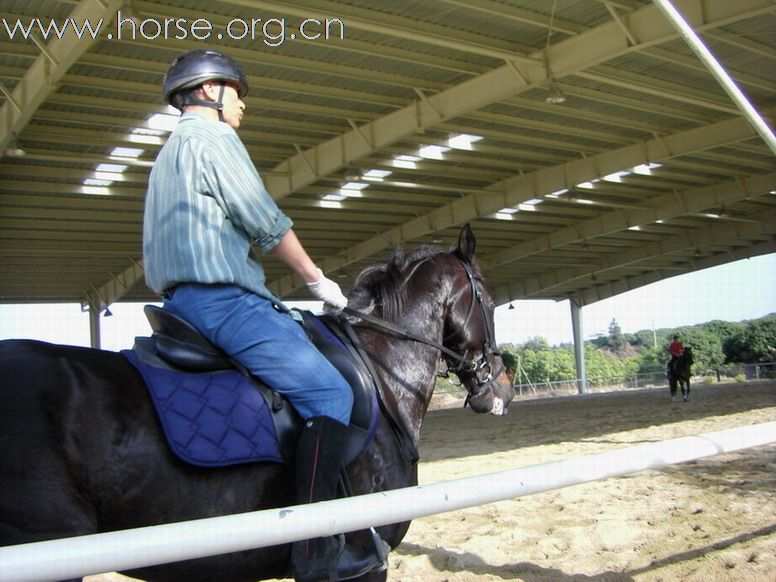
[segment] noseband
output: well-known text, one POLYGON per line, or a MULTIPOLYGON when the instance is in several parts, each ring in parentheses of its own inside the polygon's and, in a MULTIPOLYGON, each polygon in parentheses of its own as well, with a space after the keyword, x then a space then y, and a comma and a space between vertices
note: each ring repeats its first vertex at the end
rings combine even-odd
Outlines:
POLYGON ((477 359, 468 358, 468 350, 461 354, 443 345, 455 334, 450 334, 440 343, 422 337, 382 319, 348 307, 344 308, 343 313, 356 317, 366 322, 376 329, 389 334, 400 339, 419 342, 441 351, 449 370, 459 376, 468 375, 473 377, 477 388, 474 392, 468 391, 464 406, 473 398, 478 398, 490 391, 493 392, 493 384, 505 369, 503 365, 494 373, 488 357, 500 354, 495 346, 495 338, 494 323, 483 300, 482 294, 475 281, 482 281, 473 271, 469 264, 459 259, 469 282, 472 299, 462 325, 465 330, 475 311, 475 305, 479 305, 485 336, 482 351, 477 359))

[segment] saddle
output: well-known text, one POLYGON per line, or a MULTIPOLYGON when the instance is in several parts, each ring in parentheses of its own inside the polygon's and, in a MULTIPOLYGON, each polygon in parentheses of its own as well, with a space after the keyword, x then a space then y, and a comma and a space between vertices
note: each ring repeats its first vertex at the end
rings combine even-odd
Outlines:
MULTIPOLYGON (((169 442, 174 451, 188 462, 204 466, 221 466, 238 462, 263 461, 284 462, 293 466, 297 443, 302 427, 302 420, 285 397, 251 375, 221 350, 206 339, 191 324, 174 314, 157 306, 147 305, 144 310, 153 331, 152 337, 136 338, 133 350, 124 354, 145 379, 169 442), (240 440, 240 453, 225 457, 222 450, 235 440, 240 440), (207 452, 202 453, 202 447, 193 455, 189 454, 190 443, 202 442, 203 438, 208 442, 207 452), (258 442, 268 435, 276 440, 280 455, 273 454, 271 447, 258 442), (166 384, 174 388, 154 388, 152 377, 164 376, 166 384), (172 402, 171 393, 182 393, 186 400, 183 404, 172 402), (171 433, 179 428, 185 432, 184 438, 171 433), (262 416, 271 426, 260 427, 262 416), (217 428, 207 425, 214 422, 225 425, 217 428), (258 430, 265 434, 254 434, 258 430)), ((368 445, 374 435, 379 408, 376 383, 354 342, 357 338, 348 327, 348 322, 328 314, 317 316, 308 311, 294 310, 293 314, 303 327, 313 343, 351 385, 354 401, 344 459, 345 466, 353 461, 368 445)))

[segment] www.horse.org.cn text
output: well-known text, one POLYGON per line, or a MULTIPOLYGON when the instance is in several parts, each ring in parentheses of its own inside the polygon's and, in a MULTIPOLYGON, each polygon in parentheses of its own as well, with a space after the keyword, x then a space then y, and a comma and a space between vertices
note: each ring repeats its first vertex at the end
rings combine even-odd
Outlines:
POLYGON ((82 40, 96 40, 101 37, 110 40, 195 40, 199 41, 216 40, 258 40, 271 47, 277 47, 288 41, 299 40, 311 41, 344 39, 345 31, 344 22, 338 18, 317 19, 307 18, 294 25, 281 17, 243 19, 234 17, 223 26, 217 26, 205 18, 145 18, 129 17, 118 10, 115 19, 107 23, 103 17, 95 22, 89 19, 77 20, 73 18, 47 20, 35 17, 27 18, 0 18, 0 33, 4 32, 10 40, 20 39, 27 40, 38 35, 45 40, 64 37, 71 34, 82 40))

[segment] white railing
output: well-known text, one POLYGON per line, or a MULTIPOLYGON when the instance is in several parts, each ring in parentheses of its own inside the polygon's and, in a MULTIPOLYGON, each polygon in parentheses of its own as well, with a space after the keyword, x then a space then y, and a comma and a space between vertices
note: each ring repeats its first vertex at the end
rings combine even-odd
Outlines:
POLYGON ((52 581, 245 550, 405 521, 424 516, 599 480, 776 442, 776 421, 637 446, 540 465, 455 480, 313 504, 48 541, 0 548, 0 582, 52 581))

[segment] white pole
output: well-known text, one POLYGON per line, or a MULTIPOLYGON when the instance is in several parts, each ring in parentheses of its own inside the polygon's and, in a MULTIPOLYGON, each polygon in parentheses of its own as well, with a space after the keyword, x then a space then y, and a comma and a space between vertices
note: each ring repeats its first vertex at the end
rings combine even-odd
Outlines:
POLYGON ((774 154, 776 154, 776 137, 773 132, 737 85, 695 32, 669 0, 652 0, 666 17, 721 85, 769 147, 774 154))
POLYGON ((638 446, 541 465, 461 479, 320 503, 63 539, 0 548, 0 582, 50 581, 81 577, 90 574, 133 568, 281 544, 298 540, 405 521, 424 516, 594 481, 770 443, 776 441, 776 421, 638 446))

